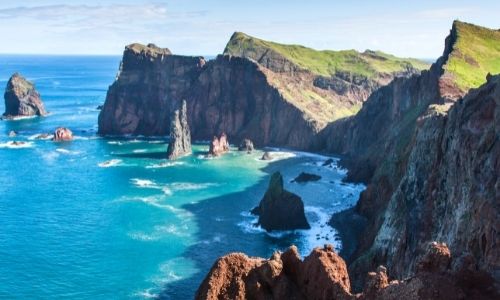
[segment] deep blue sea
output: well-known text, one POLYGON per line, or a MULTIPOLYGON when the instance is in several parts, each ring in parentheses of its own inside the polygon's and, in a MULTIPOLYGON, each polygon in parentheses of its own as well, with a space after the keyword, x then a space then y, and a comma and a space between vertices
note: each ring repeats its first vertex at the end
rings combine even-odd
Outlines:
MULTIPOLYGON (((332 213, 354 205, 363 186, 340 183, 346 172, 337 168, 320 166, 327 157, 276 149, 272 162, 260 161, 261 150, 249 155, 235 151, 217 159, 207 159, 202 155, 209 147, 202 142, 194 146, 194 154, 174 162, 164 160, 167 144, 167 138, 102 138, 96 135, 98 106, 104 102, 107 88, 115 79, 121 57, 33 56, 0 56, 0 93, 12 73, 19 72, 35 83, 50 114, 46 117, 14 121, 0 121, 0 299, 139 299, 144 298, 191 299, 203 278, 217 257, 232 251, 241 251, 254 256, 270 256, 274 250, 283 250, 293 243, 298 246, 302 254, 306 254, 314 247, 329 242, 341 246, 335 231, 325 224, 332 213), (307 217, 312 226, 311 230, 268 234, 251 224, 256 220, 247 212, 258 204, 267 186, 270 173, 278 169, 284 174, 286 188, 300 195, 304 200, 307 217), (72 142, 56 143, 49 140, 34 140, 35 135, 52 131, 59 126, 69 127, 77 137, 72 142), (302 170, 322 175, 320 182, 304 184, 290 183, 302 170), (12 145, 12 141, 26 141, 22 148, 12 145), (7 137, 11 129, 19 133, 15 138, 7 137)), ((0 100, 0 111, 4 112, 4 102, 0 100)))

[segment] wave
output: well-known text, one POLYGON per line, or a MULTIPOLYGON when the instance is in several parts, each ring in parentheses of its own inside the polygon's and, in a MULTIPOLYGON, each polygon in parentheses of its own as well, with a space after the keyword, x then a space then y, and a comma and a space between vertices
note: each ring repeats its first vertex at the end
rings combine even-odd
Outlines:
POLYGON ((132 151, 134 153, 145 153, 148 151, 145 149, 137 149, 132 151))
POLYGON ((159 186, 153 181, 145 179, 133 178, 129 180, 135 185, 142 188, 159 188, 159 186))
POLYGON ((5 143, 0 143, 0 148, 18 149, 27 148, 32 148, 33 146, 33 142, 23 142, 13 141, 9 141, 5 143))
POLYGON ((99 163, 98 166, 102 168, 114 167, 117 166, 121 165, 123 161, 119 159, 112 159, 107 161, 99 163))
POLYGON ((146 166, 147 169, 163 168, 170 167, 174 166, 183 165, 186 163, 184 162, 172 162, 168 161, 170 162, 163 162, 158 164, 154 164, 146 166))
POLYGON ((65 149, 61 148, 57 148, 56 151, 60 153, 71 155, 76 155, 82 153, 79 151, 72 151, 65 149))
POLYGON ((203 189, 211 187, 217 186, 220 184, 214 183, 197 183, 181 182, 177 182, 169 185, 173 190, 196 190, 203 189))

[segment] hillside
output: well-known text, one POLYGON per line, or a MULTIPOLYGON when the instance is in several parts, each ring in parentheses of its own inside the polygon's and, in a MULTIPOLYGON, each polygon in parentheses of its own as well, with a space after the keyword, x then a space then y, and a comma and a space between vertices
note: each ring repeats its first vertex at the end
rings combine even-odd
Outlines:
POLYGON ((476 88, 483 84, 488 73, 495 74, 500 73, 500 30, 493 30, 475 25, 458 21, 454 21, 452 32, 452 37, 455 41, 453 47, 452 52, 444 67, 445 70, 451 74, 457 86, 464 92, 471 88, 476 88))
POLYGON ((375 78, 381 73, 393 73, 402 72, 410 68, 421 70, 427 69, 430 65, 416 59, 406 58, 399 58, 395 56, 378 51, 367 50, 361 53, 354 50, 349 50, 335 51, 327 50, 319 51, 299 45, 286 45, 259 39, 240 32, 235 32, 224 50, 224 54, 238 56, 249 57, 259 61, 259 56, 266 51, 270 50, 274 51, 303 69, 310 71, 315 74, 328 77, 333 76, 339 72, 362 76, 369 78, 375 78))

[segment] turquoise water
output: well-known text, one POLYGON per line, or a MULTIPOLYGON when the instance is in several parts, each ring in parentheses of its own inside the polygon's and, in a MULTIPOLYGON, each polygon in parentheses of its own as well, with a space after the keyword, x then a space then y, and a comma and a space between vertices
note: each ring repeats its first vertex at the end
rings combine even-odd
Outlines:
MULTIPOLYGON (((10 75, 17 70, 35 83, 51 115, 45 118, 0 122, 0 269, 0 298, 17 299, 35 298, 42 299, 121 299, 158 297, 166 299, 189 299, 217 257, 231 251, 243 251, 251 255, 268 256, 275 250, 284 249, 294 242, 304 255, 314 247, 329 242, 341 246, 334 230, 325 224, 331 213, 352 206, 363 186, 340 184, 345 172, 336 168, 320 166, 326 157, 282 150, 275 153, 276 160, 269 162, 260 161, 261 151, 249 155, 234 151, 221 158, 205 159, 202 154, 209 148, 203 142, 194 146, 194 154, 171 163, 163 159, 167 146, 165 138, 101 138, 96 136, 98 111, 96 107, 104 102, 107 87, 114 81, 120 57, 0 56, 0 86, 4 87, 10 75), (268 234, 252 225, 255 219, 247 213, 262 198, 270 173, 276 170, 283 171, 287 188, 303 197, 311 230, 268 234), (33 139, 36 134, 53 131, 57 126, 68 126, 77 137, 73 142, 61 143, 33 139), (307 171, 322 175, 321 181, 302 185, 289 182, 302 171, 307 171), (15 140, 28 142, 23 148, 10 144, 15 140), (19 135, 11 139, 7 135, 12 129, 19 135)), ((0 110, 5 111, 2 100, 0 110)))

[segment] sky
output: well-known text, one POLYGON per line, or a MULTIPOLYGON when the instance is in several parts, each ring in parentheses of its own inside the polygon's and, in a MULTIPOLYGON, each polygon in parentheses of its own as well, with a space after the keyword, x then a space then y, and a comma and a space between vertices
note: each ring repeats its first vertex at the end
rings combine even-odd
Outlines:
POLYGON ((174 54, 193 55, 215 55, 221 53, 233 31, 241 31, 260 38, 288 44, 299 44, 321 50, 326 49, 336 50, 353 49, 360 51, 367 49, 380 50, 403 57, 436 58, 442 53, 445 39, 455 19, 493 28, 500 29, 500 1, 425 0, 421 1, 389 1, 283 0, 135 0, 26 0, 20 1, 0 0, 0 53, 13 54, 66 54, 121 55, 125 45, 135 42, 156 44, 162 47, 168 47, 174 54))

